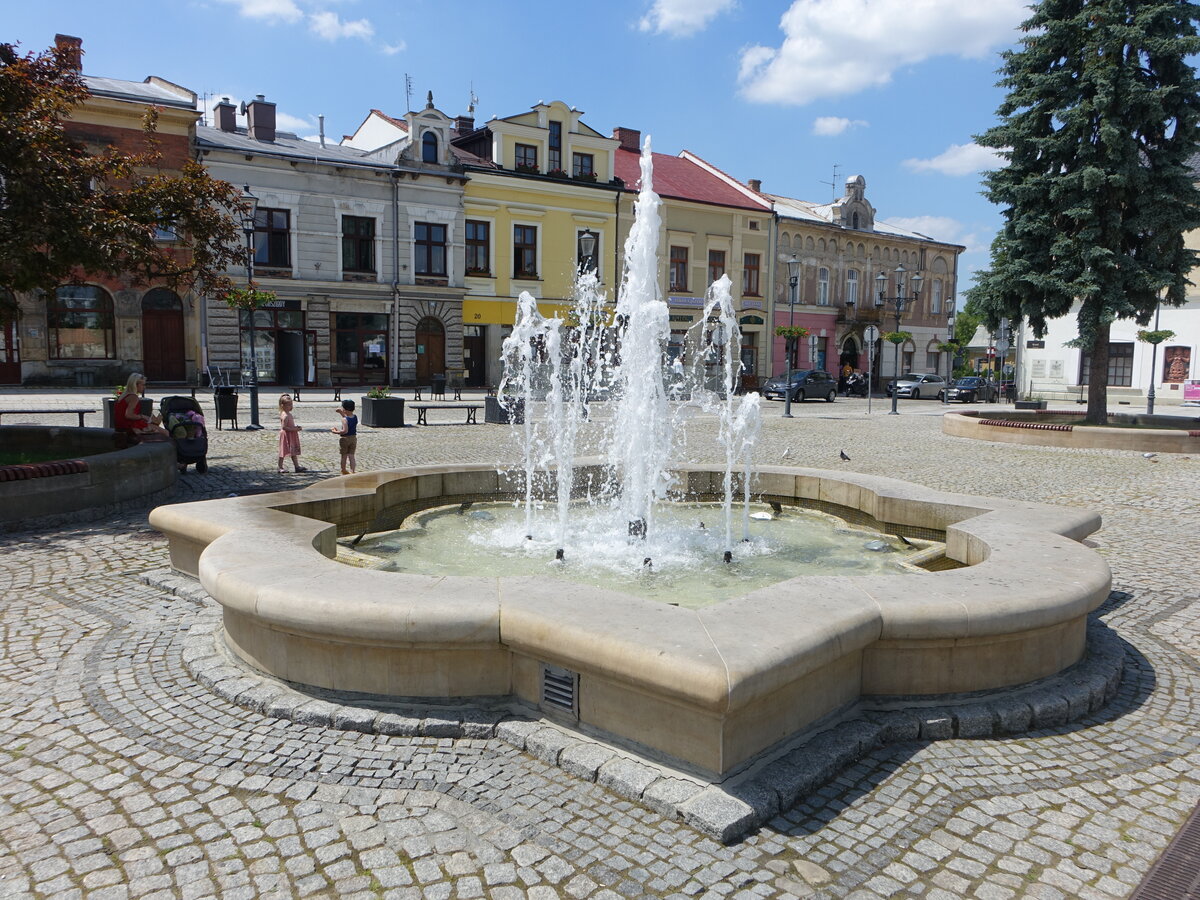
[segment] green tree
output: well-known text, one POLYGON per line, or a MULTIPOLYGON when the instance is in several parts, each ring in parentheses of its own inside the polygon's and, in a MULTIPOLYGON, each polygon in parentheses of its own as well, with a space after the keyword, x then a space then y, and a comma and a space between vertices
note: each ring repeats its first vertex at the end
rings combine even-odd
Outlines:
POLYGON ((1105 424, 1110 325, 1119 318, 1146 324, 1158 302, 1180 306, 1197 253, 1185 247, 1183 233, 1200 225, 1200 196, 1188 161, 1200 148, 1200 85, 1187 58, 1200 52, 1195 26, 1200 7, 1184 0, 1040 0, 1023 26, 1022 48, 1004 53, 1000 85, 1009 91, 998 111, 1000 123, 975 139, 1001 153, 1008 165, 987 174, 985 196, 1003 208, 1004 226, 993 242, 990 269, 980 272, 968 294, 993 330, 1001 317, 1028 320, 1035 335, 1044 337, 1047 320, 1066 316, 1078 301, 1078 344, 1091 352, 1087 421, 1105 424))
MULTIPOLYGON (((86 273, 124 276, 134 284, 155 283, 185 291, 198 281, 218 293, 231 287, 223 271, 244 261, 241 234, 233 213, 240 209, 240 191, 226 182, 212 179, 199 163, 189 161, 178 170, 165 170, 156 135, 157 113, 148 107, 140 147, 130 153, 110 146, 97 152, 72 137, 67 123, 73 109, 88 100, 88 88, 61 49, 22 55, 13 44, 0 44, 0 287, 12 292, 51 290, 86 273), (173 230, 177 241, 158 240, 161 228, 173 230)), ((17 314, 15 307, 0 308, 0 320, 17 314)))

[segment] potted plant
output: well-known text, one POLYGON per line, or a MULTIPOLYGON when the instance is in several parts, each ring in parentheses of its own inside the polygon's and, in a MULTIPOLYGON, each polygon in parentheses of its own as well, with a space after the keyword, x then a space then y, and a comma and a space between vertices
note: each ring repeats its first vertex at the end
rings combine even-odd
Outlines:
POLYGON ((1039 395, 1031 395, 1027 394, 1025 399, 1015 401, 1013 406, 1017 409, 1028 410, 1045 410, 1047 407, 1047 401, 1039 395))
POLYGON ((362 421, 364 425, 383 428, 404 427, 404 399, 390 396, 390 389, 386 385, 369 389, 366 395, 361 398, 362 414, 362 421))
POLYGON ((540 174, 537 166, 523 163, 519 163, 515 165, 514 169, 517 173, 528 174, 540 174))
POLYGON ((584 182, 593 183, 597 182, 597 176, 595 172, 591 172, 589 173, 580 173, 573 176, 573 180, 584 182))
POLYGON ((549 177, 561 179, 565 179, 568 177, 566 171, 560 168, 556 168, 547 171, 545 174, 549 177))

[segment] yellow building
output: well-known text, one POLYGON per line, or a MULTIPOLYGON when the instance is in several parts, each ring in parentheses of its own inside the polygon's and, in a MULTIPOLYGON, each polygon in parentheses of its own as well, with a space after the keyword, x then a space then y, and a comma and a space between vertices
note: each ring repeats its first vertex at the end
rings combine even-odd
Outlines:
POLYGON ((611 298, 619 275, 616 225, 623 189, 621 181, 614 181, 614 154, 620 142, 602 135, 583 123, 580 111, 559 101, 537 104, 527 113, 489 120, 483 127, 473 129, 473 120, 460 118, 453 147, 469 178, 464 193, 465 221, 466 294, 463 303, 464 363, 473 374, 479 370, 470 363, 482 354, 485 383, 495 385, 500 377, 501 341, 511 330, 520 293, 527 292, 537 299, 543 314, 566 314, 576 273, 584 262, 585 235, 595 239, 590 262, 611 298))

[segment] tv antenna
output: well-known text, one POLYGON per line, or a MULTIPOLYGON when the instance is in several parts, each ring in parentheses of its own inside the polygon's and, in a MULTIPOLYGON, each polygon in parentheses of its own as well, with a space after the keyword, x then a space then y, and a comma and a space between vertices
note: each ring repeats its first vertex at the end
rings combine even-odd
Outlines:
POLYGON ((412 107, 411 98, 413 87, 412 77, 407 73, 405 74, 406 111, 411 111, 412 107))
POLYGON ((468 113, 473 115, 479 102, 479 99, 473 89, 473 81, 470 87, 469 96, 468 113))
POLYGON ((832 181, 828 182, 821 181, 820 183, 829 185, 831 188, 831 202, 836 200, 837 198, 836 192, 838 179, 838 171, 841 165, 834 163, 833 168, 832 181))

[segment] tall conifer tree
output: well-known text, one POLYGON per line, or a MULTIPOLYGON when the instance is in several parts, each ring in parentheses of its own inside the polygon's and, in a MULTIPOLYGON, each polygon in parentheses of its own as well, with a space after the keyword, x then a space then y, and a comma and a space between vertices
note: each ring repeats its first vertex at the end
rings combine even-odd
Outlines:
POLYGON ((998 111, 1000 123, 975 139, 979 144, 997 149, 1009 163, 985 177, 985 196, 1003 208, 1004 226, 993 242, 991 268, 978 274, 970 296, 993 330, 1001 317, 1027 318, 1036 336, 1044 337, 1047 320, 1066 316, 1079 301, 1077 344, 1090 352, 1088 422, 1105 424, 1110 324, 1120 318, 1146 324, 1160 299, 1168 305, 1182 305, 1197 253, 1184 245, 1184 233, 1200 226, 1200 194, 1190 162, 1200 149, 1200 85, 1187 58, 1200 52, 1196 26, 1200 7, 1185 0, 1040 0, 1023 26, 1022 48, 1004 53, 999 85, 1009 90, 998 111))

